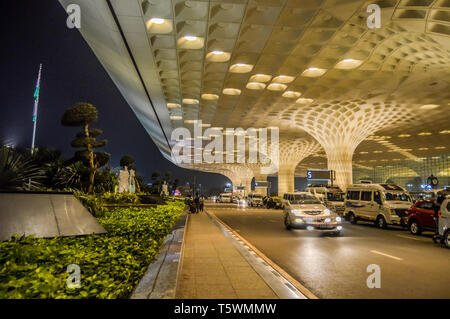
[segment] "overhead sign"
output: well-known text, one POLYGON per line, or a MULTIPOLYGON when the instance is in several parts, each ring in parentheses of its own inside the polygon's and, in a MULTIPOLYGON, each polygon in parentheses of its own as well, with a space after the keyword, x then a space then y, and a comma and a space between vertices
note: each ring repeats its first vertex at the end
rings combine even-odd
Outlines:
POLYGON ((310 169, 312 170, 307 170, 307 179, 310 180, 332 180, 333 178, 333 171, 327 170, 314 170, 310 169))
POLYGON ((269 182, 267 181, 255 181, 255 188, 268 188, 269 186, 269 182))
POLYGON ((236 186, 236 190, 245 190, 245 186, 236 186))
POLYGON ((232 188, 225 188, 224 191, 226 193, 232 193, 232 188))

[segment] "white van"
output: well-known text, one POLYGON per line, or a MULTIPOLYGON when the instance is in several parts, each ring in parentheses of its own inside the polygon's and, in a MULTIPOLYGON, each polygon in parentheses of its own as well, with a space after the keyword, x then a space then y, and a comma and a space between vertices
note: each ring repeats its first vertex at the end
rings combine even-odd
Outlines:
POLYGON ((224 203, 232 203, 232 194, 230 193, 221 193, 219 197, 219 202, 224 203))
POLYGON ((248 205, 252 207, 258 207, 256 206, 263 207, 263 198, 261 194, 257 193, 250 193, 248 196, 248 205))
POLYGON ((340 215, 344 215, 344 200, 345 194, 340 188, 336 187, 327 187, 323 186, 321 187, 314 186, 308 187, 305 190, 315 196, 318 199, 328 208, 336 213, 340 215))
POLYGON ((390 184, 353 184, 348 187, 345 202, 345 208, 344 215, 352 224, 356 224, 358 220, 373 221, 380 228, 385 228, 389 225, 407 226, 407 212, 413 203, 409 193, 404 189, 396 185, 390 184))

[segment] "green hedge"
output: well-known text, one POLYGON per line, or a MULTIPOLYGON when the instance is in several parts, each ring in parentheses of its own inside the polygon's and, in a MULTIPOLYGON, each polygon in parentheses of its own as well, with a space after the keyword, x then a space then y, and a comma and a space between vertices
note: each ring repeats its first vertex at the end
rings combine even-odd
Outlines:
POLYGON ((183 210, 184 206, 181 202, 174 202, 157 208, 141 209, 136 208, 118 209, 107 213, 97 220, 108 230, 107 234, 78 237, 61 237, 50 239, 41 239, 30 237, 18 238, 14 241, 0 242, 0 298, 128 298, 144 274, 149 264, 154 261, 156 255, 165 237, 183 210), (67 288, 66 281, 69 275, 66 271, 69 264, 78 264, 81 269, 81 287, 73 289, 67 288))

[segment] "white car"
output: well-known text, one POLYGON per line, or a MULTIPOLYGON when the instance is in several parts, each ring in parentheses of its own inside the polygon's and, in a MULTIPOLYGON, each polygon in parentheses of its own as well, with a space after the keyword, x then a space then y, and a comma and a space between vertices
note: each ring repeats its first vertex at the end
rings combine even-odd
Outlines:
POLYGON ((312 231, 317 231, 333 233, 337 235, 342 231, 342 218, 323 205, 317 198, 308 192, 300 192, 296 193, 286 193, 283 198, 284 214, 284 223, 287 230, 294 228, 299 229, 306 229, 312 231))
POLYGON ((450 196, 446 196, 448 197, 442 202, 440 210, 441 211, 441 215, 439 218, 438 224, 439 228, 439 234, 447 248, 450 248, 450 196))

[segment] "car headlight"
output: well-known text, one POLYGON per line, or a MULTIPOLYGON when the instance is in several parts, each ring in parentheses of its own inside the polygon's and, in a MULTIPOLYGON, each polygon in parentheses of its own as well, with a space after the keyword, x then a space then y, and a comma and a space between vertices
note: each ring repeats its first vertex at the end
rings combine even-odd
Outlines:
POLYGON ((336 217, 336 222, 341 222, 342 220, 342 218, 340 217, 336 217))
POLYGON ((298 216, 301 215, 301 210, 299 210, 295 209, 291 211, 292 213, 298 216))
POLYGON ((331 221, 331 219, 330 218, 326 218, 325 221, 326 223, 330 223, 331 221))
POLYGON ((331 213, 332 212, 328 209, 324 209, 326 210, 322 211, 326 214, 324 215, 330 215, 331 213))

